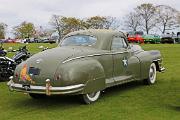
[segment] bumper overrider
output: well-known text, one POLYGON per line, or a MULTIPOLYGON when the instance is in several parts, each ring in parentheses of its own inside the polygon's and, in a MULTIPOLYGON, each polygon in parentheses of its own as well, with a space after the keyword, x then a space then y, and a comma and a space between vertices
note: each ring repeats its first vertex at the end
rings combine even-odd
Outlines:
POLYGON ((165 68, 164 67, 160 67, 159 72, 164 72, 165 70, 165 68))
POLYGON ((157 62, 159 67, 158 66, 158 71, 163 73, 163 71, 164 73, 166 69, 164 69, 166 68, 162 66, 162 59, 155 59, 157 60, 153 60, 153 62, 157 62))
POLYGON ((73 94, 80 93, 83 89, 85 85, 84 84, 80 84, 68 86, 62 87, 53 87, 50 85, 50 81, 48 78, 46 81, 46 86, 38 86, 30 85, 26 85, 15 83, 14 83, 12 79, 14 77, 11 77, 9 82, 7 84, 9 88, 10 91, 14 91, 28 93, 44 94, 48 95, 63 94, 73 94))

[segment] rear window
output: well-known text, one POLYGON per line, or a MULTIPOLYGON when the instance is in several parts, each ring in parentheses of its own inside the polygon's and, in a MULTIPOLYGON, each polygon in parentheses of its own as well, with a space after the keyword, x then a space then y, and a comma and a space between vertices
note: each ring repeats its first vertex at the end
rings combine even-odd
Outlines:
POLYGON ((96 44, 97 38, 93 36, 85 35, 73 35, 75 36, 71 36, 64 38, 66 39, 63 39, 62 43, 59 45, 64 46, 92 46, 96 44))

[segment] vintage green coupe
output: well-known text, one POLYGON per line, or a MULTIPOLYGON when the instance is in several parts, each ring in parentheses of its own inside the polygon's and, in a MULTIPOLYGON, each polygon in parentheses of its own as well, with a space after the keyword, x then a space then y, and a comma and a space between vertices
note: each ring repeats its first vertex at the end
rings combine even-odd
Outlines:
POLYGON ((136 45, 129 45, 126 37, 122 32, 107 30, 83 30, 70 33, 64 37, 58 47, 44 51, 34 55, 25 61, 18 65, 15 71, 14 75, 8 83, 9 89, 13 91, 17 91, 27 93, 33 98, 41 98, 42 96, 58 94, 80 95, 85 103, 89 104, 95 101, 99 98, 101 91, 109 87, 132 81, 137 80, 144 80, 148 84, 154 84, 156 79, 156 71, 162 72, 164 69, 161 65, 162 60, 160 52, 156 50, 144 51, 140 46, 136 45))
POLYGON ((142 36, 144 40, 144 43, 161 43, 161 39, 159 35, 147 34, 149 35, 144 35, 142 36))

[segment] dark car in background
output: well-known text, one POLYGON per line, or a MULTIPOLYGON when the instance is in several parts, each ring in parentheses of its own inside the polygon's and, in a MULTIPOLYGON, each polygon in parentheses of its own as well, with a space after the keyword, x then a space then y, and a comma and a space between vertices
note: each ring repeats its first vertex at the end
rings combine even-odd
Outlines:
POLYGON ((48 39, 44 39, 43 38, 42 43, 52 43, 50 44, 55 43, 56 43, 56 41, 52 39, 50 39, 46 38, 48 39))
POLYGON ((174 44, 175 42, 176 35, 175 34, 165 33, 167 34, 163 34, 161 37, 161 43, 169 43, 174 44))
POLYGON ((180 32, 177 32, 177 36, 175 38, 175 43, 180 43, 180 32))
POLYGON ((6 43, 16 43, 16 39, 7 39, 2 42, 6 43))
POLYGON ((25 43, 38 43, 38 39, 36 38, 26 38, 24 42, 25 43))

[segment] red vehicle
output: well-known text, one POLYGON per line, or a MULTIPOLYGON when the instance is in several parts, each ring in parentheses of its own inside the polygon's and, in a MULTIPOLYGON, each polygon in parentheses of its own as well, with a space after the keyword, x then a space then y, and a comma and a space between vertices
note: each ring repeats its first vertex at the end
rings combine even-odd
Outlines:
POLYGON ((16 43, 16 39, 7 39, 3 42, 6 43, 16 43))
POLYGON ((135 32, 129 32, 128 35, 128 40, 129 42, 138 43, 144 43, 144 40, 142 36, 143 34, 143 32, 139 31, 135 32))

